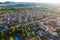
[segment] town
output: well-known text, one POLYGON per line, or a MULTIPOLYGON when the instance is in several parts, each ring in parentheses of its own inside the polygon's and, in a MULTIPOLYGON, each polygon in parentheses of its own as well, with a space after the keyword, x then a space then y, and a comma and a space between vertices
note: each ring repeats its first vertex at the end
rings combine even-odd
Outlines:
MULTIPOLYGON (((12 12, 8 12, 8 9, 5 13, 5 10, 4 12, 0 10, 0 40, 60 40, 60 14, 59 14, 52 12, 48 11, 50 12, 46 11, 34 9, 30 9, 26 8, 24 9, 23 7, 23 11, 21 7, 19 11, 17 10, 12 12), (22 11, 21 12, 21 10, 22 10, 22 11), (4 13, 1 13, 2 12, 4 13)), ((11 11, 11 10, 10 9, 10 11, 11 11)))

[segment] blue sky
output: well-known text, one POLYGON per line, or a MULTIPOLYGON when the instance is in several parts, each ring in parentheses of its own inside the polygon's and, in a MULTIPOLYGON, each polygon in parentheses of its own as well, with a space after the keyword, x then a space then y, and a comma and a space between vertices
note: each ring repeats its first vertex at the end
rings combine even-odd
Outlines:
POLYGON ((60 3, 60 0, 0 0, 0 2, 12 1, 15 2, 32 2, 43 3, 60 3))

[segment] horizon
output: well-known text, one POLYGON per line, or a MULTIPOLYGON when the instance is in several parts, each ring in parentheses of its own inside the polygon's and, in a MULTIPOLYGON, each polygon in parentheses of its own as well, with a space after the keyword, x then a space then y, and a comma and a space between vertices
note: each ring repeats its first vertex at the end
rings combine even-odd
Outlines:
POLYGON ((32 3, 30 2, 37 3, 58 3, 56 4, 60 3, 60 0, 1 0, 0 2, 28 2, 32 3))

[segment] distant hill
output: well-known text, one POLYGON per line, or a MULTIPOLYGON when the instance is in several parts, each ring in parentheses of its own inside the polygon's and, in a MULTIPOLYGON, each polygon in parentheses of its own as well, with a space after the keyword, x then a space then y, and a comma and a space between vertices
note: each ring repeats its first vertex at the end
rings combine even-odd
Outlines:
POLYGON ((60 9, 60 5, 58 4, 46 3, 39 3, 27 2, 0 2, 0 10, 1 8, 3 12, 3 8, 5 11, 5 9, 12 10, 18 9, 21 10, 18 8, 24 8, 22 9, 26 8, 27 10, 27 8, 37 10, 41 10, 45 11, 54 12, 58 11, 59 13, 60 9))
POLYGON ((2 9, 11 8, 16 8, 23 7, 27 7, 36 6, 38 4, 34 3, 24 2, 0 2, 0 9, 4 8, 2 9))
POLYGON ((37 4, 35 3, 24 2, 0 2, 0 5, 5 4, 4 6, 13 6, 11 5, 16 6, 29 6, 30 5, 35 6, 37 4))

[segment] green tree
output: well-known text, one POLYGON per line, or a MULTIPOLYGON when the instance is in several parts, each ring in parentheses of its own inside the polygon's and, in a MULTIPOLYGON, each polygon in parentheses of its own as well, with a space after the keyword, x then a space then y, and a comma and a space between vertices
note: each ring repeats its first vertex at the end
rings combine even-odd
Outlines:
POLYGON ((37 40, 41 40, 40 36, 36 36, 37 40))

